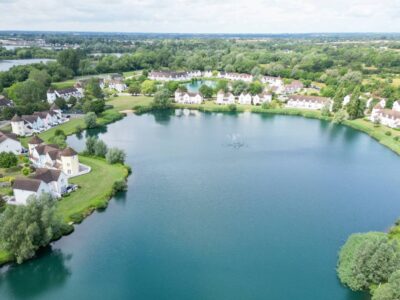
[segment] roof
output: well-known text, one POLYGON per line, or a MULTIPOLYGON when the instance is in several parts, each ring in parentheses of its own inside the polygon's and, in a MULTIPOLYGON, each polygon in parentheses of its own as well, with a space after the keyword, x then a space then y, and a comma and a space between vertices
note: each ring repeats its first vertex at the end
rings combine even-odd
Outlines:
POLYGON ((43 143, 44 141, 41 139, 36 135, 32 137, 28 142, 28 144, 35 145, 39 145, 43 143))
POLYGON ((400 119, 400 112, 394 110, 388 109, 381 109, 379 112, 385 117, 389 117, 393 119, 400 119))
POLYGON ((15 141, 19 142, 19 140, 16 134, 10 133, 5 133, 0 131, 0 143, 1 143, 6 140, 9 139, 15 140, 15 141))
POLYGON ((8 107, 13 106, 13 105, 12 101, 11 101, 3 96, 1 94, 0 97, 0 107, 8 107))
POLYGON ((28 191, 37 192, 39 188, 42 181, 38 179, 30 178, 16 178, 13 185, 13 189, 24 190, 28 191))
POLYGON ((39 155, 43 155, 49 153, 47 152, 53 151, 55 150, 60 151, 59 147, 56 145, 40 145, 35 148, 39 155))
POLYGON ((16 114, 17 115, 13 115, 15 116, 10 120, 13 122, 19 122, 23 121, 21 117, 16 114))
POLYGON ((77 155, 77 152, 73 149, 69 147, 68 147, 61 152, 61 156, 68 157, 77 155))
POLYGON ((57 181, 59 178, 61 174, 61 171, 59 170, 54 169, 38 168, 35 173, 32 177, 34 179, 44 181, 45 183, 49 183, 53 181, 57 181))
POLYGON ((64 94, 76 93, 78 90, 74 87, 70 88, 69 88, 58 90, 56 92, 61 95, 64 94))
POLYGON ((37 115, 24 115, 20 117, 25 121, 29 123, 33 123, 37 121, 38 117, 37 115))

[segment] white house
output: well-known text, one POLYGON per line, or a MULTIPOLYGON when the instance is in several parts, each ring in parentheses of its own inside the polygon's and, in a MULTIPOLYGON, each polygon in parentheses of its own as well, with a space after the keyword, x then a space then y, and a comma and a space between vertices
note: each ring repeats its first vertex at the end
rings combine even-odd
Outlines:
POLYGON ((228 105, 229 104, 235 104, 235 96, 231 93, 225 93, 222 90, 218 92, 217 97, 216 104, 228 105))
POLYGON ((182 72, 164 71, 152 71, 149 75, 149 79, 159 81, 182 81, 189 80, 193 78, 187 73, 189 72, 182 72))
POLYGON ((203 96, 199 93, 195 93, 185 92, 178 90, 175 93, 175 102, 183 104, 201 104, 203 101, 203 96))
POLYGON ((69 177, 77 176, 80 172, 80 165, 78 155, 76 151, 69 147, 63 150, 62 150, 56 145, 48 145, 44 144, 42 140, 36 136, 28 141, 29 157, 30 160, 34 166, 40 168, 44 168, 57 169, 62 171, 69 177))
POLYGON ((83 98, 84 94, 83 95, 83 90, 81 87, 75 88, 77 87, 71 87, 73 88, 59 89, 60 90, 49 89, 47 92, 47 100, 51 105, 58 98, 62 98, 65 100, 69 100, 69 98, 74 97, 77 99, 79 99, 83 98))
POLYGON ((16 178, 13 184, 14 200, 7 203, 9 204, 22 205, 26 205, 29 198, 33 196, 38 197, 45 193, 51 194, 51 192, 48 185, 43 181, 31 178, 16 178))
POLYGON ((16 134, 10 133, 6 133, 0 132, 0 152, 11 152, 15 154, 19 154, 21 153, 23 148, 22 147, 20 142, 16 134))
POLYGON ((8 99, 1 95, 0 96, 0 111, 7 107, 13 107, 14 105, 12 101, 8 99))
POLYGON ((28 136, 32 134, 34 132, 38 132, 43 129, 44 129, 44 123, 40 117, 36 115, 25 115, 21 116, 15 115, 11 120, 12 132, 17 135, 20 136, 28 136))
POLYGON ((299 91, 304 88, 304 86, 301 81, 295 80, 289 84, 284 87, 284 91, 286 94, 290 94, 295 93, 299 91))
POLYGON ((252 103, 252 95, 249 93, 243 94, 245 93, 241 93, 239 96, 239 101, 238 99, 239 104, 246 105, 251 105, 252 103))
POLYGON ((267 92, 261 93, 263 94, 253 96, 253 105, 259 105, 264 103, 268 103, 272 101, 272 94, 271 94, 267 92))
POLYGON ((272 86, 284 86, 283 81, 280 77, 264 76, 261 78, 261 82, 265 84, 266 83, 270 84, 272 86))
POLYGON ((392 109, 397 112, 400 112, 400 100, 398 100, 394 102, 393 105, 392 109))
POLYGON ((115 79, 108 81, 108 87, 111 89, 113 89, 121 93, 127 89, 127 85, 122 81, 124 80, 115 79))
POLYGON ((351 99, 351 95, 346 95, 343 100, 342 102, 342 106, 345 106, 349 104, 351 99))
POLYGON ((28 178, 18 178, 14 181, 13 188, 14 196, 14 200, 8 202, 9 204, 22 205, 26 205, 29 198, 32 196, 38 197, 45 193, 49 194, 56 198, 62 197, 60 196, 65 193, 68 185, 68 179, 62 171, 58 170, 51 169, 39 168, 32 177, 28 178))
POLYGON ((309 109, 312 110, 319 110, 327 106, 328 106, 330 110, 332 109, 333 101, 329 98, 313 96, 295 95, 290 95, 286 107, 291 108, 309 109))
POLYGON ((370 120, 375 123, 379 123, 386 126, 393 128, 400 128, 400 112, 398 111, 383 108, 378 103, 378 105, 374 107, 370 116, 370 120))

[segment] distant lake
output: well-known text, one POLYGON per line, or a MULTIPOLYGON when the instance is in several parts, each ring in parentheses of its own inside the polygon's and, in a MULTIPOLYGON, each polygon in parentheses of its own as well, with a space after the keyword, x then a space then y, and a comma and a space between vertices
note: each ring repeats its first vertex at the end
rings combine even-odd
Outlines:
POLYGON ((15 66, 33 64, 42 62, 45 63, 50 61, 54 61, 54 59, 19 59, 17 60, 0 60, 0 71, 6 71, 15 66))
POLYGON ((211 80, 198 80, 186 84, 186 86, 189 92, 193 92, 194 93, 198 92, 200 88, 202 85, 206 85, 213 88, 216 86, 216 82, 211 80))
POLYGON ((68 143, 78 151, 84 150, 86 136, 98 135, 108 146, 124 149, 133 172, 128 181, 128 191, 113 198, 105 211, 95 213, 77 226, 72 234, 52 244, 52 249, 42 253, 38 259, 0 270, 0 299, 58 300, 83 299, 107 300, 111 299, 232 300, 361 300, 369 298, 362 294, 354 293, 342 286, 336 276, 337 252, 351 233, 387 230, 400 215, 400 157, 366 135, 347 127, 300 117, 244 113, 232 114, 188 112, 183 114, 171 111, 138 116, 131 115, 109 126, 68 138, 68 143))

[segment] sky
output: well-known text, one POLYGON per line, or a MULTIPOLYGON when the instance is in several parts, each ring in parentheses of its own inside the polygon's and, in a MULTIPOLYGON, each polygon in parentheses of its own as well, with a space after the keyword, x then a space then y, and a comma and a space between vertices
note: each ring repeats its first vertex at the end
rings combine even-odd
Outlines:
POLYGON ((59 31, 98 31, 121 32, 154 32, 193 33, 298 33, 321 32, 400 32, 400 0, 0 0, 0 30, 36 30, 59 31))

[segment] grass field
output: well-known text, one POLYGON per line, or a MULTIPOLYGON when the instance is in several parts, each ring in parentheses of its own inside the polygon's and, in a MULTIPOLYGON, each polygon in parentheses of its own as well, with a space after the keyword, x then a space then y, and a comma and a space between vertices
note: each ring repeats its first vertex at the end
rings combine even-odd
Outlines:
POLYGON ((80 188, 69 196, 61 199, 57 205, 57 212, 64 221, 69 222, 73 221, 75 222, 80 221, 94 210, 97 208, 104 208, 112 195, 112 188, 114 181, 123 180, 129 175, 127 169, 122 165, 111 165, 102 159, 79 156, 80 162, 91 167, 92 169, 90 173, 70 179, 69 182, 79 185, 80 188))
POLYGON ((133 107, 138 105, 143 106, 151 105, 150 104, 152 100, 152 97, 144 96, 117 96, 119 97, 114 97, 107 101, 107 105, 108 104, 113 106, 113 110, 120 112, 121 111, 128 110, 132 110, 133 107))

